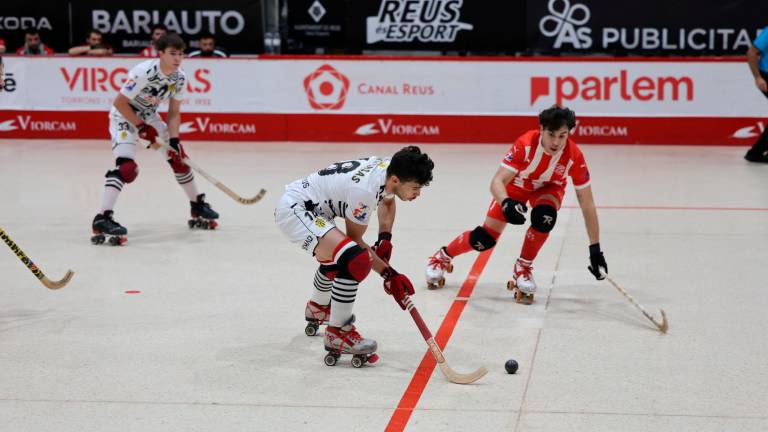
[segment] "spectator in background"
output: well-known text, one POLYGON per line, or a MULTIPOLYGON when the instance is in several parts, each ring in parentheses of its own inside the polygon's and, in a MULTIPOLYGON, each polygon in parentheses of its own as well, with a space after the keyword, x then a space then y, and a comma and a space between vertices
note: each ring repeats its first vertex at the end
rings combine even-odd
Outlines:
POLYGON ((70 56, 78 56, 82 55, 91 56, 109 56, 113 54, 113 50, 111 46, 103 42, 103 34, 99 31, 93 28, 89 33, 85 40, 86 44, 70 48, 68 52, 70 56))
POLYGON ((225 58, 229 56, 223 49, 215 46, 215 40, 213 35, 205 33, 201 35, 199 39, 199 49, 192 51, 187 56, 191 58, 194 57, 221 58, 225 58))
POLYGON ((54 51, 42 42, 39 32, 33 29, 29 29, 25 31, 25 44, 18 48, 16 52, 17 55, 53 55, 54 51))
MULTIPOLYGON (((756 87, 768 98, 768 27, 765 27, 759 34, 747 51, 748 64, 754 78, 756 87)), ((768 163, 768 127, 766 127, 757 141, 745 155, 745 159, 751 162, 759 162, 768 163)))
POLYGON ((4 54, 6 51, 6 44, 4 40, 5 39, 0 38, 0 54, 4 54))
POLYGON ((156 44, 159 39, 167 34, 168 30, 166 26, 162 24, 155 24, 152 28, 150 45, 142 50, 140 53, 140 56, 145 57, 158 57, 159 53, 156 47, 156 44))

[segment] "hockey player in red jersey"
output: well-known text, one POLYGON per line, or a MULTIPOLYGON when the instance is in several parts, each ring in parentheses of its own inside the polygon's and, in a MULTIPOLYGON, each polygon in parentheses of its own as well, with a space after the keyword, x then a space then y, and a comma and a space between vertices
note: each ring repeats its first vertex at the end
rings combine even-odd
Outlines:
POLYGON ((599 244, 599 224, 591 188, 589 171, 581 150, 569 136, 576 123, 575 113, 569 109, 554 106, 541 112, 539 116, 540 127, 525 133, 517 139, 501 162, 501 165, 492 179, 490 189, 493 199, 487 212, 484 224, 459 235, 446 246, 442 247, 429 259, 425 272, 428 287, 432 289, 442 287, 445 282, 445 273, 452 272, 452 259, 471 250, 484 251, 493 248, 507 223, 514 225, 523 225, 530 217, 530 225, 526 233, 520 254, 514 266, 514 275, 507 288, 515 291, 516 302, 531 305, 537 287, 533 277, 533 262, 555 225, 565 192, 568 176, 572 179, 579 204, 583 214, 589 239, 589 270, 598 280, 604 279, 607 272, 607 265, 599 244))

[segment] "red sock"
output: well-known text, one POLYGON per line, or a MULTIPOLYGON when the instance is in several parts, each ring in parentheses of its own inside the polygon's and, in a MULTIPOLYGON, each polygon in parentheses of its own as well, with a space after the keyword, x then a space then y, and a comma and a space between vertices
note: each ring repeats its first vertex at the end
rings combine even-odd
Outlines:
POLYGON ((526 260, 533 261, 536 257, 539 251, 549 236, 549 233, 543 233, 530 227, 528 228, 521 250, 520 257, 526 260))
MULTIPOLYGON (((452 258, 470 251, 474 250, 470 243, 470 235, 471 231, 466 231, 455 238, 451 243, 446 246, 446 251, 452 258)), ((492 236, 493 236, 497 241, 501 233, 492 230, 483 224, 483 228, 492 236)))
POLYGON ((446 246, 446 251, 452 258, 470 251, 473 250, 471 246, 469 241, 470 231, 465 231, 465 232, 456 237, 453 241, 446 246))

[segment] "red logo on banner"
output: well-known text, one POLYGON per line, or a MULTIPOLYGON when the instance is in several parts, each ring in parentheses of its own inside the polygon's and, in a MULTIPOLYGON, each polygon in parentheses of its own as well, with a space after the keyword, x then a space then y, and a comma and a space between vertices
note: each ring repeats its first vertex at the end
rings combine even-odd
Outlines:
POLYGON ((321 66, 304 78, 304 87, 311 107, 320 110, 337 110, 343 107, 348 93, 350 83, 347 77, 328 64, 321 66))
MULTIPOLYGON (((692 78, 687 76, 660 76, 656 77, 644 76, 630 77, 627 70, 622 69, 617 76, 586 76, 582 78, 571 76, 562 76, 554 77, 554 89, 555 103, 561 106, 566 102, 575 100, 586 101, 609 101, 613 100, 636 101, 661 101, 670 100, 674 101, 683 100, 692 101, 694 97, 694 83, 692 78)), ((550 92, 550 78, 533 76, 531 80, 531 106, 542 96, 548 96, 550 92)))

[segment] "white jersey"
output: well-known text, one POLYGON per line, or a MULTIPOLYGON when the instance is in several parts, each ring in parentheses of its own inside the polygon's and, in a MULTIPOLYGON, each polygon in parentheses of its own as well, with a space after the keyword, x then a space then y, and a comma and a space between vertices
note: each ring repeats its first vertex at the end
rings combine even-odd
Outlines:
POLYGON ((296 201, 302 201, 307 209, 330 220, 337 217, 344 218, 361 225, 367 225, 371 216, 376 210, 381 200, 390 197, 385 195, 384 190, 386 179, 386 172, 391 159, 372 156, 367 158, 338 162, 307 177, 296 181, 286 186, 286 194, 296 201))
MULTIPOLYGON (((181 100, 183 95, 186 83, 186 74, 180 69, 168 75, 162 73, 159 58, 142 62, 129 71, 128 78, 119 92, 129 99, 129 104, 133 110, 143 121, 156 116, 158 105, 170 99, 181 100)), ((110 109, 110 116, 123 118, 114 106, 110 109)))

